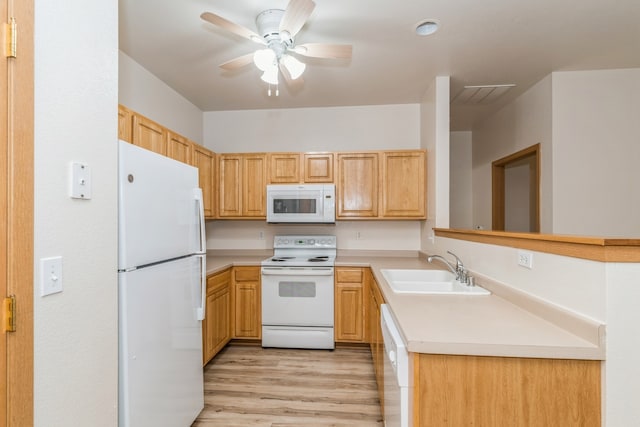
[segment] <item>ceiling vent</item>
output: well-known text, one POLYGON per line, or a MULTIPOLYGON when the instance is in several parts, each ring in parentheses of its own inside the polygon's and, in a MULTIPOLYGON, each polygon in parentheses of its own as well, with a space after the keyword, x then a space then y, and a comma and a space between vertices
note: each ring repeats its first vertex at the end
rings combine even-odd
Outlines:
POLYGON ((452 104, 463 105, 485 105, 493 102, 503 95, 510 89, 516 86, 515 84, 504 84, 500 85, 484 85, 464 86, 463 90, 458 93, 451 101, 452 104))

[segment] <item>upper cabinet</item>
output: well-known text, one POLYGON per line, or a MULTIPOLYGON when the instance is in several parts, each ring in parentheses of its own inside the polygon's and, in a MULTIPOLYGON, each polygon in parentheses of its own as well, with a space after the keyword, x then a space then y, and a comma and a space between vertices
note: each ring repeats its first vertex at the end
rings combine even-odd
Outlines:
POLYGON ((276 184, 297 183, 301 183, 301 166, 300 153, 271 153, 268 155, 269 177, 269 183, 276 184))
POLYGON ((406 151, 386 152, 381 153, 381 186, 381 216, 388 218, 407 218, 426 219, 426 155, 424 151, 418 150, 406 151))
POLYGON ((273 184, 318 183, 334 183, 333 171, 334 163, 334 153, 268 153, 268 173, 269 183, 273 184))
POLYGON ((267 171, 267 156, 263 153, 244 153, 240 154, 220 154, 218 166, 218 217, 223 218, 249 218, 253 219, 266 218, 266 193, 267 171))
POLYGON ((303 156, 304 183, 334 183, 334 153, 304 153, 303 156))
POLYGON ((341 219, 426 219, 426 154, 424 150, 404 150, 399 151, 364 152, 356 153, 337 153, 337 196, 338 200, 336 218, 341 219))
POLYGON ((188 164, 192 164, 192 154, 194 145, 191 141, 184 137, 174 133, 168 130, 167 145, 167 156, 171 158, 188 164))
POLYGON ((337 207, 336 218, 348 219, 353 218, 378 218, 378 192, 379 164, 378 153, 337 153, 338 180, 337 185, 337 207))
POLYGON ((199 183, 203 193, 203 200, 204 216, 208 219, 215 218, 216 211, 215 208, 215 190, 216 186, 215 179, 215 154, 209 150, 194 143, 193 145, 192 165, 198 168, 199 176, 199 183))
POLYGON ((118 112, 118 138, 125 141, 132 142, 132 128, 133 112, 125 107, 119 105, 118 112))
POLYGON ((157 123, 143 116, 135 114, 133 117, 133 135, 132 140, 133 144, 149 150, 163 155, 167 155, 167 148, 168 130, 157 123))

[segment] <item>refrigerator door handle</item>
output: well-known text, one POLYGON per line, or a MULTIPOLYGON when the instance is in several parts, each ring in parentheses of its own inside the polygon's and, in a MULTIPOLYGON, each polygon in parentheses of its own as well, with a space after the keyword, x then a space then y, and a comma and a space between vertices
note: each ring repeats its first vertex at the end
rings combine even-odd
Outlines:
POLYGON ((203 194, 201 188, 194 188, 194 197, 197 203, 198 214, 199 222, 199 228, 200 246, 198 252, 202 254, 206 252, 206 239, 205 224, 204 211, 203 194))
POLYGON ((206 255, 196 255, 200 262, 200 288, 201 294, 200 307, 196 308, 196 320, 204 320, 206 311, 206 255))

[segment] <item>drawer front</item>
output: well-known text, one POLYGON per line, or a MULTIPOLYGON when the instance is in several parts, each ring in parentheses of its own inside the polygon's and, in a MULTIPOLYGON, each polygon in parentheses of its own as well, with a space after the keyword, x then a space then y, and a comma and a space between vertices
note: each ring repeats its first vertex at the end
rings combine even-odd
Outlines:
POLYGON ((339 283, 363 283, 363 270, 358 268, 359 269, 336 269, 336 281, 339 283))
POLYGON ((234 278, 236 282, 251 281, 255 282, 260 279, 260 267, 236 267, 234 270, 234 278))

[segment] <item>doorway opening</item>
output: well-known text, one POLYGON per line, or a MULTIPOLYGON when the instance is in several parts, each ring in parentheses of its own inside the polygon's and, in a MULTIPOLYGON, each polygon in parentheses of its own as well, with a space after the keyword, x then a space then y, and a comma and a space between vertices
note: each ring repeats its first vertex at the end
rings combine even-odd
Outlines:
POLYGON ((492 162, 492 229, 496 231, 531 232, 540 232, 540 144, 537 144, 492 162))

